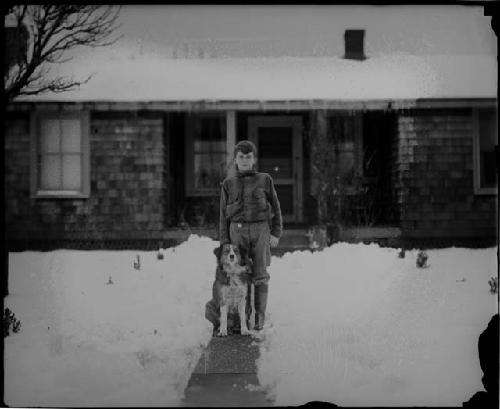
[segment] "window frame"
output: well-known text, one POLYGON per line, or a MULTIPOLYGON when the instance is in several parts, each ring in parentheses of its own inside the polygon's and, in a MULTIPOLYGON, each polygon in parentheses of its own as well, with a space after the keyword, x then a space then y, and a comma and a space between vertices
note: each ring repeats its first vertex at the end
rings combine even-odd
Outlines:
POLYGON ((223 135, 224 141, 226 148, 224 152, 226 156, 226 169, 228 165, 227 160, 228 150, 228 127, 227 114, 223 112, 201 112, 196 114, 186 115, 185 120, 185 128, 186 132, 185 145, 185 194, 189 197, 206 197, 215 196, 220 193, 220 186, 212 188, 195 188, 194 183, 194 119, 199 118, 220 118, 220 120, 225 122, 226 131, 223 135))
MULTIPOLYGON (((473 189, 475 195, 498 195, 498 187, 481 187, 481 181, 480 152, 480 148, 479 115, 480 111, 493 111, 498 117, 498 113, 496 107, 489 108, 477 108, 473 109, 473 178, 473 189)), ((495 120, 494 122, 497 129, 497 140, 496 144, 498 144, 498 126, 495 120)))
POLYGON ((31 198, 36 199, 52 198, 57 199, 84 199, 89 198, 90 194, 90 115, 88 111, 70 112, 37 111, 31 113, 30 122, 30 129, 31 133, 30 144, 31 155, 30 160, 31 198), (77 191, 73 190, 44 190, 40 189, 38 181, 39 177, 38 151, 40 134, 40 122, 47 119, 76 119, 80 120, 81 134, 81 151, 82 155, 81 170, 81 190, 77 191))

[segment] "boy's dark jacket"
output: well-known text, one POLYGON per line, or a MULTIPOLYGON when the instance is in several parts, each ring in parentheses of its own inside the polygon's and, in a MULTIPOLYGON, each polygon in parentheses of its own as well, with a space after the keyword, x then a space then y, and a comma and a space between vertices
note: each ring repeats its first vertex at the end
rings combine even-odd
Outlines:
POLYGON ((266 173, 260 173, 253 170, 245 172, 237 172, 236 176, 226 178, 222 183, 220 205, 220 243, 230 243, 229 232, 229 224, 231 221, 236 222, 253 222, 268 221, 270 226, 270 234, 280 239, 282 231, 282 218, 280 206, 271 176, 266 173))

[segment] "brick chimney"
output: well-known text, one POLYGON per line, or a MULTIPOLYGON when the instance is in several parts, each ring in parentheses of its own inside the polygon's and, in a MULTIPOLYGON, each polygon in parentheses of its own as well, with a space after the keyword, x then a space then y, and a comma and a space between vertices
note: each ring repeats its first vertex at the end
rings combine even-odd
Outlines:
POLYGON ((365 29, 346 29, 344 35, 345 53, 343 58, 347 59, 362 60, 367 58, 364 53, 364 43, 365 29))

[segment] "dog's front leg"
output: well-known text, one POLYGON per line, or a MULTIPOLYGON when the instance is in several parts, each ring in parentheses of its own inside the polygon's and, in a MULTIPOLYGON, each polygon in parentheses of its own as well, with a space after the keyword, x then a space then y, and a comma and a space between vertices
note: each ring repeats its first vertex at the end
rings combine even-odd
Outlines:
POLYGON ((248 335, 251 333, 250 332, 247 327, 246 318, 246 299, 244 296, 238 305, 238 310, 240 321, 241 335, 248 335))
POLYGON ((228 306, 226 305, 221 305, 220 308, 220 325, 219 330, 217 336, 227 336, 227 326, 228 306))

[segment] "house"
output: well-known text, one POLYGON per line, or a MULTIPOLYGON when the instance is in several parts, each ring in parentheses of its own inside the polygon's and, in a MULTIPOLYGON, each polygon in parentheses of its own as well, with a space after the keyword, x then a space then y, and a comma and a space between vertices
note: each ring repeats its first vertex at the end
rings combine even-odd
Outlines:
POLYGON ((285 230, 304 235, 308 227, 318 224, 318 195, 322 173, 315 160, 318 136, 324 136, 333 148, 330 153, 338 176, 328 212, 336 212, 340 240, 391 239, 393 243, 427 241, 452 243, 495 242, 497 231, 497 180, 494 154, 497 143, 497 54, 491 20, 479 6, 127 6, 121 9, 123 38, 111 48, 79 51, 73 60, 54 68, 53 73, 83 78, 92 72, 92 78, 78 90, 19 98, 6 107, 5 142, 5 203, 7 240, 11 249, 75 247, 152 247, 175 243, 192 231, 216 236, 220 181, 233 170, 231 162, 232 148, 241 138, 253 140, 259 149, 258 169, 273 176, 284 216, 285 230))

